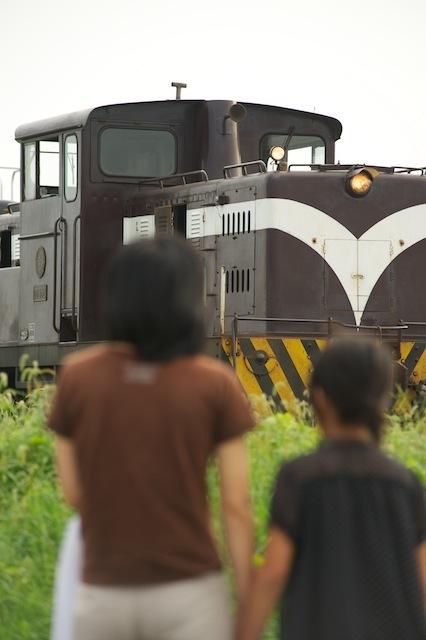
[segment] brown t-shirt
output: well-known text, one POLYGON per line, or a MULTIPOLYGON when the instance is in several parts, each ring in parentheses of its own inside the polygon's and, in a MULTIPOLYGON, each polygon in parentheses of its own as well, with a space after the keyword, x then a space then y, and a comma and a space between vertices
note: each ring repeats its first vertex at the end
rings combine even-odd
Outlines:
POLYGON ((94 347, 68 357, 60 373, 57 390, 48 424, 60 436, 72 438, 75 445, 82 495, 80 509, 83 527, 84 551, 83 580, 88 583, 121 585, 161 583, 193 576, 219 569, 220 563, 210 532, 205 477, 208 460, 218 444, 243 434, 252 427, 253 421, 248 403, 232 370, 226 365, 204 356, 184 357, 159 365, 144 363, 137 359, 131 345, 112 343, 94 347))

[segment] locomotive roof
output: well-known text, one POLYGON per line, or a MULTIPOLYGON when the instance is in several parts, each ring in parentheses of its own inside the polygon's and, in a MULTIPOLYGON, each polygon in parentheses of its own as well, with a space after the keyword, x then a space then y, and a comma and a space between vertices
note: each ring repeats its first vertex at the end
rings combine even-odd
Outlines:
MULTIPOLYGON (((84 127, 91 115, 99 109, 105 109, 122 106, 128 103, 123 103, 123 105, 118 104, 99 107, 69 113, 21 125, 15 130, 15 137, 17 141, 53 134, 65 130, 80 128, 84 127)), ((268 105, 264 105, 256 103, 246 103, 242 102, 243 106, 277 110, 287 114, 304 115, 322 122, 328 126, 332 133, 335 140, 339 140, 342 130, 342 126, 339 120, 332 117, 310 112, 268 105)), ((217 101, 195 100, 181 100, 180 104, 203 104, 217 101)), ((160 104, 169 103, 175 103, 176 101, 169 100, 165 101, 150 101, 151 103, 156 102, 160 104)), ((146 102, 132 104, 148 104, 146 102)))

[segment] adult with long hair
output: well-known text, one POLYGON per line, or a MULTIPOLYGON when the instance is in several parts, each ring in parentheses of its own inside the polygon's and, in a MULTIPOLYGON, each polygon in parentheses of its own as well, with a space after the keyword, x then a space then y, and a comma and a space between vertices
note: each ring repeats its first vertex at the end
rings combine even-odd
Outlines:
POLYGON ((389 406, 392 372, 390 356, 385 349, 369 341, 345 339, 334 343, 323 353, 314 369, 311 384, 311 397, 324 439, 318 450, 284 465, 279 473, 272 502, 270 537, 264 564, 254 580, 239 640, 260 640, 266 619, 276 602, 280 601, 282 612, 280 638, 287 640, 426 640, 426 511, 423 487, 413 473, 380 451, 385 409, 389 406))
POLYGON ((76 640, 226 640, 233 636, 227 594, 217 550, 211 535, 205 475, 210 458, 215 454, 218 460, 225 531, 239 602, 244 602, 249 582, 252 539, 246 451, 242 436, 254 425, 248 403, 231 368, 201 354, 204 341, 203 275, 198 256, 186 242, 166 237, 125 246, 114 257, 106 278, 103 311, 109 341, 68 357, 62 369, 48 425, 55 431, 59 476, 66 499, 81 515, 83 547, 82 579, 77 589, 73 632, 76 640))

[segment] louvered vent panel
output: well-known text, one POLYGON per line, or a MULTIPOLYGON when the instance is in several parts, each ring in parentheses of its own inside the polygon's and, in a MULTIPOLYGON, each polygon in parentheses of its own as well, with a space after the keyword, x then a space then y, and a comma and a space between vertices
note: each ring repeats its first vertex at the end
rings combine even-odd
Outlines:
POLYGON ((155 235, 155 215, 148 215, 144 216, 139 216, 132 218, 123 218, 123 243, 128 244, 142 238, 149 238, 155 235))
POLYGON ((197 248, 200 246, 200 242, 202 233, 203 217, 203 213, 200 211, 187 211, 187 238, 190 239, 193 246, 197 248))
POLYGON ((168 235, 172 233, 172 211, 170 207, 166 207, 160 208, 156 211, 156 230, 159 235, 165 234, 169 234, 168 235))
POLYGON ((225 277, 225 289, 227 294, 234 293, 242 293, 249 292, 251 287, 250 276, 250 271, 252 271, 248 268, 246 269, 234 269, 226 270, 225 277))
POLYGON ((12 255, 12 261, 16 263, 16 261, 20 260, 20 243, 19 234, 14 234, 16 235, 12 235, 11 242, 12 240, 12 245, 11 249, 12 255))
POLYGON ((252 229, 252 221, 251 210, 245 210, 241 211, 235 211, 228 213, 222 213, 222 226, 221 230, 222 236, 236 236, 242 234, 250 233, 252 229))

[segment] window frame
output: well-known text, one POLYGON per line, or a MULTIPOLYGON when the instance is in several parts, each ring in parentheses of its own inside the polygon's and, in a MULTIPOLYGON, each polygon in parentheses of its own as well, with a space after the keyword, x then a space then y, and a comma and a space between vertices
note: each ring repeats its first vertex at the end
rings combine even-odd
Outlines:
POLYGON ((133 124, 117 124, 113 122, 109 122, 100 128, 97 134, 97 167, 101 174, 107 178, 117 181, 122 180, 157 180, 163 177, 168 177, 176 174, 178 170, 178 137, 176 133, 171 127, 163 126, 137 126, 133 124), (174 170, 166 176, 146 176, 122 174, 120 175, 107 173, 103 170, 101 162, 101 139, 104 132, 109 129, 114 129, 137 130, 155 132, 165 132, 171 134, 174 140, 174 170))
MULTIPOLYGON (((296 132, 292 135, 295 137, 299 136, 308 137, 316 137, 320 139, 323 143, 324 147, 324 152, 325 164, 327 163, 328 147, 327 141, 325 140, 323 136, 315 132, 309 133, 296 133, 296 132)), ((273 135, 282 136, 288 136, 288 132, 276 131, 270 131, 265 133, 264 133, 260 139, 259 146, 259 157, 262 158, 262 149, 263 141, 269 136, 275 136, 273 135)), ((313 163, 309 163, 312 165, 313 163)))
POLYGON ((60 132, 56 136, 52 136, 53 138, 57 137, 57 140, 46 137, 23 141, 21 144, 22 149, 21 154, 23 171, 22 190, 22 202, 30 202, 36 200, 41 200, 47 197, 59 197, 61 194, 61 173, 62 169, 61 164, 61 153, 60 132), (59 176, 58 193, 48 195, 50 196, 40 196, 40 142, 51 142, 49 141, 58 142, 58 160, 59 176), (25 198, 26 171, 25 162, 25 146, 35 144, 35 193, 33 198, 25 198))
POLYGON ((38 146, 36 140, 30 140, 22 143, 22 165, 23 169, 22 192, 22 202, 29 202, 37 199, 37 193, 38 171, 38 146), (29 198, 26 197, 27 177, 27 171, 25 153, 25 148, 31 145, 34 145, 34 183, 33 187, 34 189, 34 193, 33 197, 29 198))
POLYGON ((64 135, 63 144, 63 163, 62 161, 63 169, 63 195, 65 202, 70 203, 75 202, 78 196, 80 183, 79 178, 79 142, 78 137, 76 132, 71 132, 64 135), (76 142, 76 157, 77 161, 76 168, 76 179, 75 196, 71 199, 67 198, 67 179, 66 162, 67 158, 66 149, 67 141, 69 137, 74 137, 76 142))

